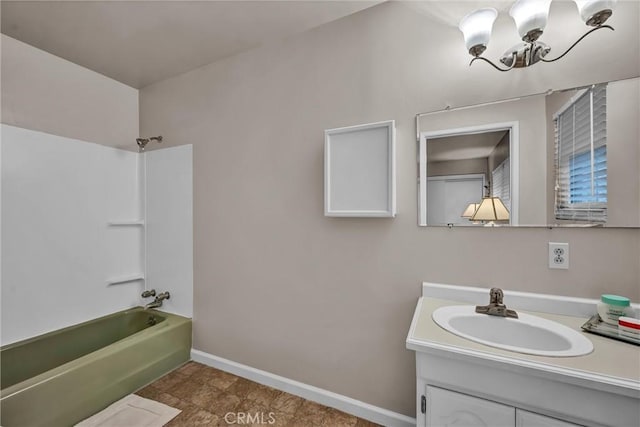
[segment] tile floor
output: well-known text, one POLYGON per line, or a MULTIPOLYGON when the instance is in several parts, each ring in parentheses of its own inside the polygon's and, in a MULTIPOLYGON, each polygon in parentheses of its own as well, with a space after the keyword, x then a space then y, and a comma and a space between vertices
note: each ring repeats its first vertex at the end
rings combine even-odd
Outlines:
POLYGON ((137 392, 140 396, 158 401, 181 410, 180 414, 165 426, 170 427, 215 426, 235 426, 250 425, 300 427, 327 426, 336 427, 373 427, 378 425, 345 413, 245 379, 195 362, 189 362, 137 392))

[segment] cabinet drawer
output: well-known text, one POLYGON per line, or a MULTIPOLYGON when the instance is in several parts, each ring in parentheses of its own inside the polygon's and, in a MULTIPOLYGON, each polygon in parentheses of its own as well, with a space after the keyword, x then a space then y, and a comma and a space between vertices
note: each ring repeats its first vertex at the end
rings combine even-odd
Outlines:
POLYGON ((426 392, 427 401, 426 416, 426 427, 513 427, 515 423, 515 408, 483 399, 427 385, 426 392))

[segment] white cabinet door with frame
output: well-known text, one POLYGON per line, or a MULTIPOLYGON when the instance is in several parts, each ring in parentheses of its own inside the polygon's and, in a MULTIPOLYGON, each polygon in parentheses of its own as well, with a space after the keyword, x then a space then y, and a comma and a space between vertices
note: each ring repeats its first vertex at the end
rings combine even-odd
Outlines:
POLYGON ((352 217, 394 217, 396 213, 395 190, 395 127, 394 120, 376 123, 325 130, 325 191, 325 216, 352 217))
POLYGON ((427 385, 426 390, 427 403, 426 414, 426 427, 513 427, 515 423, 515 408, 483 399, 427 385))

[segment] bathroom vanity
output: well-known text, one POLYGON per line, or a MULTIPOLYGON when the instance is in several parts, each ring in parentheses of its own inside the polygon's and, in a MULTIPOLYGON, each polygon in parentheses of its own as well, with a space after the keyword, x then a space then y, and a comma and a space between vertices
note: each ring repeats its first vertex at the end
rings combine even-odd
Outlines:
POLYGON ((640 426, 640 346, 581 332, 580 326, 595 312, 597 301, 593 300, 504 291, 504 303, 519 313, 533 315, 583 334, 593 345, 593 350, 585 355, 572 357, 544 356, 506 350, 467 339, 443 329, 433 319, 433 313, 442 307, 466 305, 485 305, 488 301, 489 289, 423 283, 423 294, 417 305, 406 342, 407 348, 416 351, 416 365, 417 425, 430 427, 443 426, 490 426, 494 427, 569 426, 610 426, 623 427, 640 426))

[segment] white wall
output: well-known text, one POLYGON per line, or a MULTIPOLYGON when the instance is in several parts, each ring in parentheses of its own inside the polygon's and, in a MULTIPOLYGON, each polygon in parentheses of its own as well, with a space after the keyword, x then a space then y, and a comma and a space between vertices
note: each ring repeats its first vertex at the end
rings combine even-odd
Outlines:
POLYGON ((126 151, 2 124, 1 128, 2 188, 2 344, 12 342, 137 305, 143 285, 141 281, 110 285, 108 281, 113 278, 142 273, 141 228, 134 226, 109 226, 110 221, 135 219, 141 217, 138 175, 138 154, 126 151))
POLYGON ((146 192, 147 276, 146 285, 148 289, 155 289, 158 293, 168 290, 172 297, 164 302, 162 310, 189 317, 193 317, 193 244, 192 205, 193 201, 192 188, 192 145, 183 146, 146 152, 146 192))

